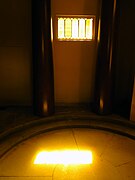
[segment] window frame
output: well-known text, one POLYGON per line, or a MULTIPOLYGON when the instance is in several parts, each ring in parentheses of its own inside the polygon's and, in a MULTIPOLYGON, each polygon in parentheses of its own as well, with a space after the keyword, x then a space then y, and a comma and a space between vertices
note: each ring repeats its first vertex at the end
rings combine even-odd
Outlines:
POLYGON ((89 41, 87 42, 92 41, 96 40, 95 39, 95 24, 96 20, 94 19, 96 19, 94 15, 57 15, 56 18, 56 27, 55 25, 56 29, 55 34, 56 32, 55 36, 58 42, 59 41, 72 41, 70 42, 74 41, 76 42, 83 41, 87 41, 85 42, 89 41), (74 39, 70 38, 72 39, 68 38, 58 38, 58 18, 75 18, 80 19, 81 18, 85 19, 86 18, 91 19, 92 17, 93 21, 92 33, 93 31, 92 35, 92 39, 87 39, 83 38, 85 39, 81 38, 80 39, 78 38, 72 38, 74 39))

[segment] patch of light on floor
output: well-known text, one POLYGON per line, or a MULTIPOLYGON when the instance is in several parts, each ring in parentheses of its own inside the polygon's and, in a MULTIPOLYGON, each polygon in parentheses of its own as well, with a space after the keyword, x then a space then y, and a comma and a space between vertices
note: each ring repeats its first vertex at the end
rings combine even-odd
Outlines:
POLYGON ((34 161, 34 164, 61 164, 66 165, 73 164, 77 165, 84 164, 92 164, 92 152, 90 151, 86 151, 70 150, 65 150, 63 151, 43 151, 38 153, 34 161))

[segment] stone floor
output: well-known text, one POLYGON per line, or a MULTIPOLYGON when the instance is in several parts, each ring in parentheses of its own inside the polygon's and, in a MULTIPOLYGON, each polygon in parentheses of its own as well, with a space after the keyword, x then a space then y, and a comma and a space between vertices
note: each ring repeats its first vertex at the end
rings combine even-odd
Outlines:
POLYGON ((103 116, 99 116, 89 111, 89 108, 79 107, 57 107, 56 112, 53 116, 44 118, 35 116, 33 114, 31 108, 13 107, 0 110, 0 118, 1 122, 0 131, 0 180, 67 180, 90 180, 88 179, 97 180, 128 180, 126 179, 135 180, 135 123, 116 115, 103 116), (52 165, 46 164, 39 165, 34 163, 35 156, 40 151, 54 151, 58 150, 75 150, 79 151, 84 150, 90 150, 93 156, 93 160, 92 164, 76 165, 68 165, 56 164, 52 165))

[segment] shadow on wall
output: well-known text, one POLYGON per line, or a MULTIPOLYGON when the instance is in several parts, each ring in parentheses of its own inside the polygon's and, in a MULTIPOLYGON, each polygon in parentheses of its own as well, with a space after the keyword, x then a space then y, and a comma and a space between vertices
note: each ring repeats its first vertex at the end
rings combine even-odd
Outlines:
POLYGON ((0 83, 0 106, 15 105, 32 105, 32 76, 31 72, 32 68, 31 61, 31 0, 13 0, 15 1, 9 0, 0 0, 0 20, 1 24, 0 33, 0 83))

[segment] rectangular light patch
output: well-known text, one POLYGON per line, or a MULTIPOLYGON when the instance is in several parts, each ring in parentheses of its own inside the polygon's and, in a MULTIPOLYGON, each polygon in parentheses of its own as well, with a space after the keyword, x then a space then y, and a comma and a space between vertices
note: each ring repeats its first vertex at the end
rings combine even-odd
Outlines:
POLYGON ((67 150, 65 151, 43 151, 38 153, 34 161, 34 164, 61 164, 66 165, 73 164, 77 165, 82 164, 92 164, 92 152, 90 151, 81 151, 71 150, 67 150))

